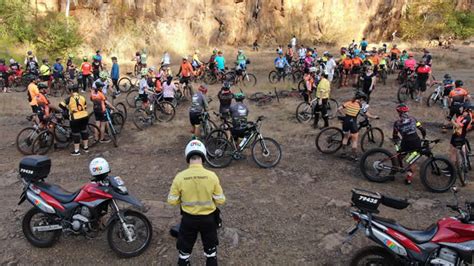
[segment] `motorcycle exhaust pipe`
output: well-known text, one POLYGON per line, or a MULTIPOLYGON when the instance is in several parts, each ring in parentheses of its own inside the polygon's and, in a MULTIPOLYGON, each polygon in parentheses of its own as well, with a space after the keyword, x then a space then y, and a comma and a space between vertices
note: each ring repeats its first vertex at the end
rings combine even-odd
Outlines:
POLYGON ((43 200, 42 198, 32 192, 28 190, 26 194, 28 199, 33 205, 37 207, 41 210, 46 213, 55 214, 56 212, 54 208, 43 200))

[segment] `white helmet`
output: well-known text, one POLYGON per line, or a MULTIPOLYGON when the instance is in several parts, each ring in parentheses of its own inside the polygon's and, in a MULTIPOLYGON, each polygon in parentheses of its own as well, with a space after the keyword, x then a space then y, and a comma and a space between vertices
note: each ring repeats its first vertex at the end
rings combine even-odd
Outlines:
POLYGON ((313 73, 317 71, 317 68, 315 67, 310 67, 309 70, 309 72, 313 73))
POLYGON ((201 156, 202 160, 204 161, 206 158, 206 150, 205 146, 201 141, 197 140, 191 140, 187 145, 185 151, 185 157, 188 164, 190 159, 190 158, 195 155, 201 156))
POLYGON ((101 157, 97 157, 90 162, 89 167, 90 172, 92 176, 97 176, 109 173, 110 172, 110 168, 109 164, 105 159, 101 157))
POLYGON ((9 60, 10 64, 14 64, 15 62, 16 61, 12 58, 9 60))

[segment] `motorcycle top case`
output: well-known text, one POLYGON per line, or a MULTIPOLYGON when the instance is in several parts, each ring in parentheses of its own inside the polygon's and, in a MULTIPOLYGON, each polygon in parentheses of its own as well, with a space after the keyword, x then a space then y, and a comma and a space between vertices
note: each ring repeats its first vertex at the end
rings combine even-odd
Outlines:
POLYGON ((381 194, 363 190, 359 189, 352 189, 352 199, 351 199, 354 205, 362 210, 369 212, 378 212, 377 210, 382 200, 382 196, 381 194))
POLYGON ((20 176, 27 182, 34 182, 45 178, 49 175, 51 167, 51 160, 45 156, 33 155, 31 156, 27 156, 23 158, 20 162, 19 169, 20 176))

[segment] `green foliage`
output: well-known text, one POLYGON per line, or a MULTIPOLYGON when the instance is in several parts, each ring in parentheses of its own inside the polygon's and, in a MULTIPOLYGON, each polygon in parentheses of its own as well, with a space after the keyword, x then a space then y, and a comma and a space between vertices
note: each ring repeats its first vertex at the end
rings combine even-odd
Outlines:
POLYGON ((70 17, 68 22, 63 13, 49 12, 41 15, 36 13, 28 0, 0 0, 0 35, 1 39, 13 39, 20 43, 32 44, 38 48, 40 53, 51 55, 64 55, 68 52, 73 50, 82 43, 82 39, 74 18, 70 17))
POLYGON ((412 0, 408 6, 405 15, 400 24, 403 39, 407 40, 422 39, 428 39, 437 38, 441 36, 453 36, 459 38, 467 38, 474 35, 474 16, 472 12, 468 11, 456 11, 454 1, 436 0, 412 0))

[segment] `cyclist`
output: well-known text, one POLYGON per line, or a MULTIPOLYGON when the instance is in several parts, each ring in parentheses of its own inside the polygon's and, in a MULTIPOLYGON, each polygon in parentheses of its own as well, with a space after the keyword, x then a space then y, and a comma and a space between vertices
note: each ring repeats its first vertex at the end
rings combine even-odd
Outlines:
POLYGON ((66 68, 69 75, 69 79, 73 80, 75 79, 75 75, 76 67, 73 62, 74 55, 70 54, 69 53, 68 58, 66 65, 66 68))
POLYGON ((46 126, 46 120, 50 115, 50 108, 49 106, 50 102, 46 97, 46 95, 48 87, 44 84, 40 83, 38 86, 39 92, 36 96, 37 110, 37 116, 40 123, 40 127, 45 128, 46 126))
POLYGON ((177 247, 179 254, 178 265, 190 265, 190 257, 199 232, 201 236, 206 260, 206 265, 213 266, 217 266, 217 251, 218 239, 217 228, 221 226, 220 212, 216 205, 221 205, 225 203, 225 197, 217 175, 213 172, 207 170, 203 167, 203 163, 206 159, 206 149, 203 143, 197 140, 193 140, 186 145, 185 154, 186 161, 189 165, 189 168, 177 174, 173 180, 167 200, 170 205, 180 205, 182 217, 178 234, 177 247))
POLYGON ((279 53, 277 57, 276 57, 274 61, 274 65, 279 77, 283 77, 285 74, 285 67, 290 67, 290 66, 286 58, 286 57, 283 56, 283 53, 279 53))
POLYGON ((23 73, 23 72, 19 63, 17 62, 12 58, 9 61, 9 71, 10 73, 9 82, 7 83, 11 84, 14 80, 16 78, 21 78, 23 73))
POLYGON ((171 59, 170 54, 166 51, 165 51, 162 58, 161 63, 161 67, 169 67, 171 64, 171 59))
POLYGON ((314 58, 312 57, 313 53, 311 51, 307 51, 306 56, 304 60, 304 67, 305 69, 309 69, 309 68, 313 67, 314 58))
POLYGON ((303 92, 302 93, 305 102, 310 103, 312 100, 312 92, 314 87, 317 82, 317 78, 318 78, 316 74, 317 70, 316 67, 312 67, 304 70, 303 80, 305 81, 305 87, 303 92))
POLYGON ((305 59, 307 50, 304 46, 304 45, 301 44, 299 49, 298 50, 298 55, 300 63, 303 63, 304 59, 305 59))
POLYGON ((190 81, 190 79, 193 75, 193 69, 191 65, 188 61, 188 60, 187 56, 183 56, 181 65, 177 75, 177 77, 180 77, 180 84, 185 84, 185 86, 188 86, 190 81))
POLYGON ((289 44, 285 53, 285 56, 289 64, 293 63, 292 62, 292 61, 294 54, 293 46, 290 44, 289 44))
POLYGON ((51 77, 51 68, 50 68, 48 59, 43 59, 42 62, 42 64, 39 69, 39 74, 41 81, 46 82, 47 82, 48 86, 48 88, 50 87, 51 77))
POLYGON ((148 72, 146 68, 144 69, 142 69, 140 73, 139 89, 138 93, 139 91, 138 100, 139 98, 142 102, 142 108, 148 112, 149 101, 148 100, 148 93, 150 90, 147 79, 147 74, 148 72))
POLYGON ((172 81, 173 81, 173 77, 172 76, 168 76, 166 81, 162 84, 162 87, 163 99, 171 103, 173 102, 175 96, 175 92, 177 89, 175 85, 172 81))
POLYGON ((341 84, 343 86, 348 86, 349 76, 350 76, 352 71, 353 71, 353 60, 351 57, 347 56, 341 61, 343 72, 342 74, 343 76, 341 84))
POLYGON ((444 90, 443 91, 443 108, 447 109, 448 107, 448 96, 450 93, 454 88, 454 81, 449 73, 444 75, 444 79, 442 82, 444 90))
POLYGON ((208 90, 204 85, 201 85, 198 90, 192 97, 192 102, 189 111, 190 122, 192 127, 191 131, 192 135, 193 138, 197 138, 200 137, 200 129, 199 127, 201 123, 203 113, 207 111, 208 107, 208 103, 206 95, 208 90))
POLYGON ((208 62, 208 64, 209 70, 214 71, 216 66, 217 49, 214 49, 212 52, 212 54, 208 62))
POLYGON ((331 82, 333 81, 334 75, 335 70, 337 66, 337 64, 332 54, 328 54, 328 60, 326 64, 325 71, 328 76, 328 80, 331 82))
POLYGON ((344 135, 342 142, 342 151, 341 158, 348 158, 347 152, 347 148, 349 140, 351 140, 351 155, 348 157, 353 160, 358 160, 357 152, 358 138, 358 133, 359 129, 358 127, 357 118, 362 108, 362 103, 363 99, 367 97, 364 93, 357 91, 354 97, 350 100, 346 102, 340 107, 339 106, 338 112, 344 114, 342 128, 344 135))
MULTIPOLYGON (((419 155, 419 151, 421 148, 421 140, 417 133, 417 129, 420 130, 423 140, 426 136, 426 132, 421 123, 417 121, 414 117, 408 115, 409 110, 408 106, 402 103, 397 106, 396 110, 400 118, 394 123, 393 130, 393 139, 395 143, 399 143, 396 147, 399 152, 407 153, 406 156, 409 164, 413 157, 419 155), (401 135, 401 141, 399 140, 401 135)), ((412 183, 413 174, 414 170, 414 166, 412 166, 408 169, 405 183, 408 185, 412 183)))
MULTIPOLYGON (((101 135, 100 142, 103 143, 108 143, 112 140, 108 139, 105 139, 105 131, 109 132, 108 124, 107 122, 106 107, 108 106, 113 109, 115 109, 107 100, 106 95, 102 92, 102 88, 106 85, 99 80, 95 82, 95 86, 91 92, 90 99, 93 104, 93 109, 97 127, 99 127, 100 131, 100 137, 101 135)), ((99 132, 96 132, 96 139, 99 139, 99 132)))
POLYGON ((407 51, 405 50, 403 50, 400 56, 400 66, 404 66, 405 61, 409 58, 409 55, 407 51))
POLYGON ((194 54, 192 58, 192 66, 194 71, 196 71, 200 69, 200 68, 203 64, 199 58, 199 50, 195 50, 194 54))
POLYGON ((28 100, 32 110, 33 115, 34 113, 34 118, 33 118, 38 125, 39 121, 36 116, 38 110, 37 97, 40 92, 39 91, 38 85, 39 81, 40 81, 38 77, 33 77, 27 88, 27 92, 28 100))
POLYGON ((100 71, 104 68, 102 67, 101 56, 100 58, 97 54, 93 56, 92 68, 93 78, 95 80, 97 80, 99 77, 100 71))
POLYGON ((84 152, 88 153, 88 141, 89 135, 87 129, 88 120, 87 103, 85 97, 79 94, 79 88, 77 85, 73 85, 71 89, 71 95, 62 102, 60 104, 60 108, 69 110, 70 120, 70 124, 74 145, 74 149, 71 153, 72 156, 76 156, 80 155, 80 143, 82 138, 83 150, 84 152))
POLYGON ((255 40, 252 46, 253 50, 253 51, 257 51, 258 52, 259 47, 258 40, 255 40))
POLYGON ((362 52, 366 52, 368 45, 368 43, 365 37, 364 37, 360 43, 360 46, 362 50, 362 52))
POLYGON ((401 53, 402 52, 398 49, 396 44, 395 43, 390 51, 390 59, 391 61, 396 60, 400 57, 401 53))
MULTIPOLYGON (((132 61, 136 61, 135 66, 136 71, 137 69, 137 73, 140 73, 142 68, 141 63, 141 55, 139 51, 138 50, 135 54, 135 55, 132 60, 132 61)), ((162 60, 162 67, 163 65, 163 58, 162 60)))
POLYGON ((219 100, 220 105, 219 106, 219 112, 221 115, 221 117, 225 119, 229 117, 230 111, 230 107, 234 96, 231 90, 231 86, 229 82, 225 81, 227 82, 224 82, 222 87, 217 96, 219 100))
MULTIPOLYGON (((354 55, 352 59, 352 71, 350 72, 353 78, 353 84, 357 84, 357 82, 361 73, 363 64, 363 62, 360 56, 358 55, 354 55)), ((347 86, 347 83, 346 84, 347 86)))
POLYGON ((325 73, 323 73, 317 87, 316 92, 317 103, 313 108, 314 118, 314 122, 313 126, 316 130, 319 120, 320 115, 320 111, 324 122, 324 126, 321 128, 325 128, 329 126, 329 116, 327 113, 327 107, 331 89, 330 86, 330 82, 328 79, 328 75, 325 73))
POLYGON ((140 60, 141 68, 146 68, 147 66, 147 53, 145 48, 143 49, 142 50, 140 54, 140 60))
POLYGON ((292 38, 291 38, 289 46, 294 49, 295 48, 297 44, 297 40, 295 35, 294 34, 292 38))
POLYGON ((61 58, 56 58, 56 62, 53 66, 53 75, 55 82, 58 82, 59 79, 64 79, 64 68, 62 64, 61 63, 61 58))
POLYGON ((412 53, 409 53, 408 57, 409 58, 404 61, 404 68, 407 73, 413 73, 415 70, 416 65, 416 61, 412 53))
MULTIPOLYGON (((456 80, 454 84, 455 89, 452 89, 448 96, 448 100, 450 108, 448 118, 447 116, 448 121, 450 121, 456 116, 460 116, 461 114, 461 108, 464 104, 465 102, 469 101, 471 97, 470 97, 469 93, 466 89, 462 88, 464 84, 461 80, 456 80)), ((446 127, 445 125, 444 130, 445 132, 447 125, 446 127)))
POLYGON ((425 63, 427 65, 430 67, 432 66, 432 56, 430 52, 425 48, 424 49, 424 56, 423 54, 422 59, 425 63))
POLYGON ((222 51, 218 51, 217 56, 216 58, 215 56, 215 61, 217 68, 217 70, 223 73, 224 71, 225 73, 225 59, 223 55, 222 51))
POLYGON ((451 146, 450 147, 450 160, 453 162, 457 162, 457 158, 456 154, 458 148, 462 148, 465 154, 467 153, 465 145, 466 143, 466 137, 467 131, 471 128, 472 118, 472 110, 474 107, 471 103, 467 102, 463 104, 463 109, 462 114, 457 117, 452 119, 451 122, 453 126, 453 133, 450 142, 451 146))
POLYGON ((245 55, 243 50, 240 49, 238 52, 236 59, 236 64, 243 70, 247 69, 246 68, 247 60, 248 59, 246 55, 245 55))
POLYGON ((5 84, 3 90, 5 92, 9 92, 9 70, 5 63, 5 61, 4 59, 0 59, 0 78, 2 78, 4 80, 5 84))
POLYGON ((99 74, 99 78, 93 82, 92 87, 92 89, 96 89, 97 88, 97 84, 100 83, 101 85, 101 90, 104 95, 107 95, 107 93, 109 86, 108 77, 108 73, 105 71, 101 71, 99 74))
POLYGON ((117 57, 113 56, 115 57, 110 58, 112 59, 111 80, 112 79, 113 86, 115 89, 115 96, 119 96, 120 94, 120 90, 118 85, 118 81, 120 76, 120 70, 118 62, 117 57))
POLYGON ((426 65, 425 61, 421 60, 415 70, 416 76, 416 83, 415 87, 417 88, 417 94, 416 101, 421 103, 422 99, 422 95, 425 90, 426 92, 427 84, 427 83, 430 78, 431 74, 431 70, 430 66, 426 65))
POLYGON ((366 70, 360 77, 361 84, 362 90, 367 96, 367 103, 369 103, 371 94, 375 88, 376 83, 377 75, 373 70, 372 66, 370 66, 366 68, 366 70))
POLYGON ((83 58, 83 61, 80 67, 80 69, 82 73, 82 82, 83 84, 82 91, 85 91, 88 87, 88 82, 89 78, 91 75, 92 71, 92 67, 90 63, 89 64, 88 59, 85 55, 83 58))
POLYGON ((230 106, 230 113, 232 120, 232 127, 231 132, 234 139, 237 145, 239 138, 244 138, 246 133, 247 127, 247 122, 249 111, 247 107, 243 102, 246 96, 241 92, 234 94, 235 103, 230 106))
POLYGON ((27 53, 26 57, 24 61, 25 66, 26 65, 30 62, 32 62, 30 61, 36 62, 37 66, 38 65, 38 61, 36 56, 35 55, 34 56, 32 51, 27 51, 27 53))
POLYGON ((37 61, 34 56, 30 55, 27 58, 26 62, 25 60, 26 70, 26 71, 34 75, 38 75, 39 73, 39 65, 37 61))

